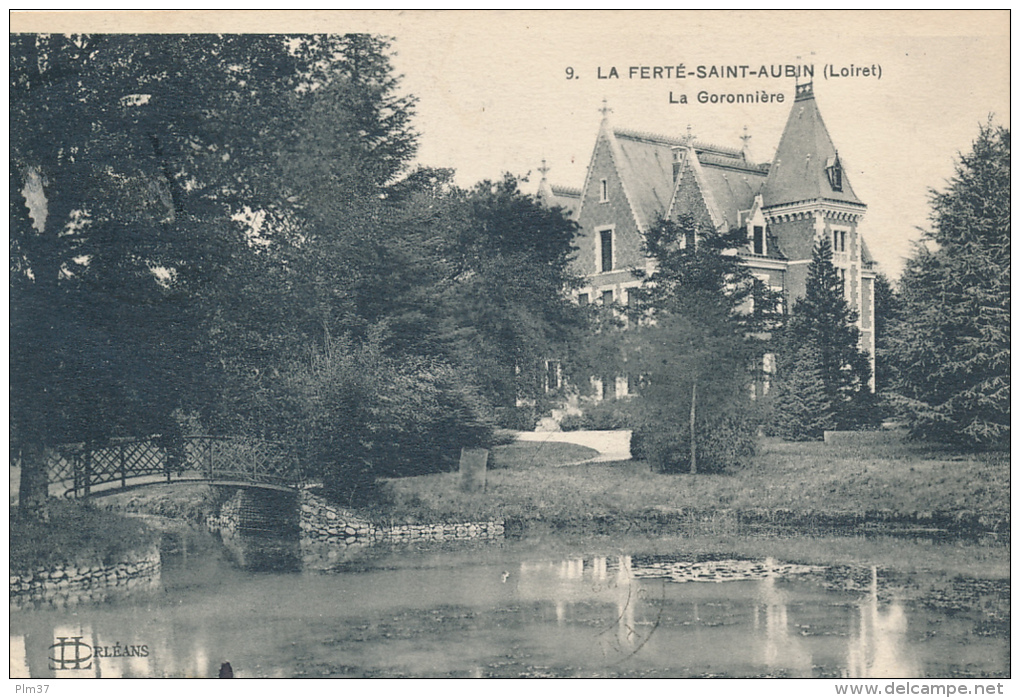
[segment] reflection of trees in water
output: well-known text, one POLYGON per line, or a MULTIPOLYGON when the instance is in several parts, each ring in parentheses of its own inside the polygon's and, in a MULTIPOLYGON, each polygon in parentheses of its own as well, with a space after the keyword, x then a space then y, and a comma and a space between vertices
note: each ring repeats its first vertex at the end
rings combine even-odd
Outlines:
POLYGON ((606 626, 597 636, 604 655, 608 657, 632 651, 646 640, 652 629, 639 631, 639 623, 644 625, 644 619, 636 612, 642 586, 633 574, 630 556, 595 556, 589 559, 578 557, 555 562, 521 562, 517 592, 519 599, 550 602, 554 605, 557 624, 562 626, 569 623, 571 605, 579 604, 603 603, 611 609, 613 614, 606 626))
POLYGON ((754 608, 753 625, 759 635, 762 631, 762 616, 764 616, 763 663, 771 670, 781 670, 794 676, 810 676, 813 664, 811 654, 801 638, 793 635, 789 626, 787 596, 785 592, 775 586, 779 575, 776 571, 776 560, 766 557, 765 566, 770 572, 759 582, 759 599, 754 608))
POLYGON ((861 600, 858 605, 857 621, 854 625, 849 643, 847 665, 847 678, 881 678, 912 677, 920 675, 920 668, 914 658, 909 655, 906 635, 908 623, 905 611, 901 603, 892 600, 884 609, 879 608, 877 568, 873 566, 870 592, 867 598, 861 600))

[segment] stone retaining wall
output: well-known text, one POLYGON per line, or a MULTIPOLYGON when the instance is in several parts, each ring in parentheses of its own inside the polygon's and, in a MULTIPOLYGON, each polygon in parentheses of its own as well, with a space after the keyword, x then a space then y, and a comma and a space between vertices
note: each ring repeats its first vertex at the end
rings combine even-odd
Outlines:
POLYGON ((339 544, 345 546, 367 545, 379 542, 402 542, 475 539, 495 539, 504 537, 504 525, 502 521, 461 523, 413 524, 398 524, 387 526, 379 526, 344 508, 331 504, 314 494, 304 491, 299 496, 299 526, 303 542, 339 544))
POLYGON ((111 595, 157 587, 160 581, 161 561, 159 549, 154 547, 137 555, 134 559, 107 565, 84 566, 60 565, 50 568, 41 567, 29 572, 12 572, 10 576, 10 606, 19 609, 30 609, 47 607, 64 608, 81 603, 103 601, 111 595))
POLYGON ((296 493, 254 488, 237 488, 235 492, 220 505, 217 513, 207 518, 206 524, 209 531, 224 531, 228 532, 249 531, 279 532, 288 530, 293 531, 295 524, 296 493))

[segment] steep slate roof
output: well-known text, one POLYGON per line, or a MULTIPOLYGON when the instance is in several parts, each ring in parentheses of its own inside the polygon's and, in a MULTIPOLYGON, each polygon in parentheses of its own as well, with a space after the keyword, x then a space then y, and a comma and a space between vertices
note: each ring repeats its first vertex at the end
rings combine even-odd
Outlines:
POLYGON ((564 209, 570 218, 574 218, 580 205, 581 191, 579 188, 569 187, 557 185, 551 185, 543 178, 540 183, 538 195, 546 207, 560 207, 564 209))
POLYGON ((738 158, 726 158, 697 152, 700 166, 700 179, 702 186, 710 192, 718 213, 724 219, 715 223, 728 230, 740 224, 739 212, 751 209, 756 195, 765 181, 767 170, 738 158))
POLYGON ((670 202, 673 188, 673 158, 670 138, 614 129, 613 154, 617 169, 622 180, 640 229, 645 231, 665 211, 670 202))
MULTIPOLYGON (((675 191, 673 169, 674 149, 685 146, 685 139, 644 132, 614 129, 615 143, 614 158, 641 228, 645 228, 666 212, 672 203, 675 191)), ((713 200, 716 216, 722 216, 730 228, 738 224, 738 211, 749 209, 768 172, 768 165, 757 165, 747 162, 739 149, 724 148, 713 144, 694 142, 694 148, 701 166, 698 176, 706 197, 713 200)))
POLYGON ((863 205, 853 192, 844 167, 842 174, 842 191, 836 191, 831 187, 825 169, 836 156, 836 150, 825 126, 815 100, 811 84, 798 86, 794 107, 791 111, 762 193, 765 207, 819 199, 863 205))

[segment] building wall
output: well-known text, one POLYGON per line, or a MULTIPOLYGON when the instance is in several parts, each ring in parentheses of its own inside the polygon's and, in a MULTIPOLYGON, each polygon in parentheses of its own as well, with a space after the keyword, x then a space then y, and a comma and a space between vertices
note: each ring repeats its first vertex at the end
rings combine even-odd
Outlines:
POLYGON ((689 156, 683 166, 680 185, 677 191, 672 213, 673 220, 677 220, 682 213, 693 216, 695 223, 699 228, 703 227, 714 230, 715 226, 712 220, 696 177, 690 158, 689 156))
POLYGON ((586 190, 582 192, 582 202, 578 220, 580 231, 576 239, 578 250, 573 263, 574 272, 591 278, 594 287, 618 284, 620 274, 615 271, 645 265, 645 259, 642 250, 642 239, 613 161, 609 145, 603 136, 598 141, 586 190), (603 278, 597 263, 600 258, 597 247, 600 243, 599 230, 612 226, 614 234, 614 273, 603 278), (606 179, 608 187, 608 202, 601 202, 601 179, 606 179))

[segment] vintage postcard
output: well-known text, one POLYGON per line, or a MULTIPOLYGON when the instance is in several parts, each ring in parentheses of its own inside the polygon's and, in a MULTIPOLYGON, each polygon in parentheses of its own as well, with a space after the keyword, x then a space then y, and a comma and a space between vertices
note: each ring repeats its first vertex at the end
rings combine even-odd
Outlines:
POLYGON ((751 678, 755 690, 918 693, 1002 694, 1010 676, 1010 39, 1008 11, 305 11, 124 12, 12 12, 9 44, 10 672, 12 695, 53 693, 69 678, 751 678))

